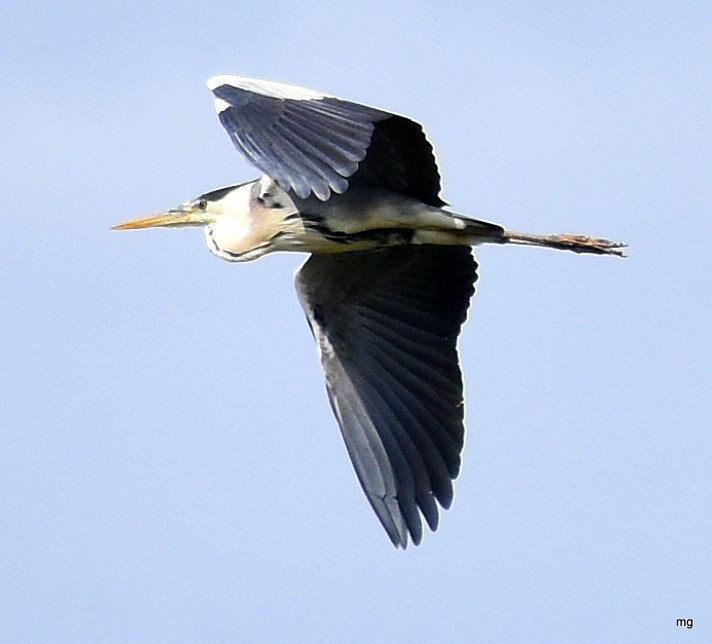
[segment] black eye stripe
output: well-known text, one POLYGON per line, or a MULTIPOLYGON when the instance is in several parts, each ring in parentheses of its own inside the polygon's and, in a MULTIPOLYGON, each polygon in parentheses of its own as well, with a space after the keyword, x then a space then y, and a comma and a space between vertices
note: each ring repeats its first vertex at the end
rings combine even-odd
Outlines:
POLYGON ((227 186, 210 191, 203 194, 198 197, 197 200, 204 200, 209 202, 218 201, 237 188, 254 182, 252 181, 243 183, 227 186))

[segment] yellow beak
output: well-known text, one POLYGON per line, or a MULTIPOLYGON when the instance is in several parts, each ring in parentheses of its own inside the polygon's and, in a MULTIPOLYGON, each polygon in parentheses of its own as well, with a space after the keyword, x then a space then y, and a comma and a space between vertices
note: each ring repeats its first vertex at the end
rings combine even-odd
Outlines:
POLYGON ((186 205, 176 208, 146 216, 130 219, 112 226, 112 230, 140 229, 138 228, 159 227, 188 226, 203 225, 210 222, 205 212, 191 205, 186 205))

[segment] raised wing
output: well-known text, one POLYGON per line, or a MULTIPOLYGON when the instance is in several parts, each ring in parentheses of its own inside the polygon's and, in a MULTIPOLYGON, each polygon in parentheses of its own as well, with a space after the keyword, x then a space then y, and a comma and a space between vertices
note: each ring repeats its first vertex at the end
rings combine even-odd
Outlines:
POLYGON ((312 194, 325 202, 333 192, 340 194, 355 182, 384 187, 418 199, 430 205, 439 206, 445 204, 439 197, 440 179, 432 148, 419 124, 405 117, 310 90, 286 84, 227 75, 210 78, 208 86, 215 96, 215 104, 220 120, 236 146, 249 160, 286 190, 305 200, 312 194))
POLYGON ((447 510, 453 498, 452 480, 458 475, 464 439, 463 387, 457 352, 457 339, 474 291, 477 266, 468 247, 412 245, 373 251, 312 255, 296 274, 296 288, 318 346, 330 400, 356 473, 371 505, 395 546, 406 547, 409 535, 416 545, 423 538, 419 509, 432 531, 438 523, 437 501, 447 510))

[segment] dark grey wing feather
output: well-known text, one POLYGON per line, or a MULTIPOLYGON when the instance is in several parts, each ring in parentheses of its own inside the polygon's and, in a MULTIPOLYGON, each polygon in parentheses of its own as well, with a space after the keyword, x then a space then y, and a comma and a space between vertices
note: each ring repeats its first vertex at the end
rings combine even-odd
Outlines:
POLYGON ((215 97, 220 121, 236 146, 248 159, 285 189, 303 200, 313 194, 325 202, 333 193, 342 194, 352 182, 388 188, 438 207, 444 203, 439 197, 440 179, 432 148, 419 124, 407 118, 385 111, 294 86, 234 76, 217 76, 207 83, 215 97))
POLYGON ((403 116, 394 115, 376 124, 370 145, 365 159, 360 163, 358 173, 352 177, 351 182, 384 187, 419 200, 436 208, 446 204, 440 197, 441 185, 440 175, 432 146, 420 124, 403 116))
POLYGON ((453 498, 452 480, 458 475, 464 438, 463 387, 456 342, 474 290, 476 266, 469 247, 413 245, 381 250, 312 255, 296 274, 296 288, 318 345, 330 400, 358 478, 373 508, 395 546, 406 547, 409 536, 416 545, 422 538, 421 514, 434 531, 439 521, 436 500, 446 509, 453 498))

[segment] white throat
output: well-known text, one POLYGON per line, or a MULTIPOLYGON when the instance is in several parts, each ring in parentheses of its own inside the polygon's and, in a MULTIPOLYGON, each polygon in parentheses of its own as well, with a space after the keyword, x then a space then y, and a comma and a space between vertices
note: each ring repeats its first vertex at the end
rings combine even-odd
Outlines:
POLYGON ((277 188, 270 178, 264 177, 260 180, 239 186, 219 200, 210 204, 208 209, 214 220, 205 227, 206 243, 213 254, 228 261, 235 262, 250 261, 279 248, 273 243, 283 227, 283 219, 290 212, 296 212, 296 208, 283 191, 277 188))

